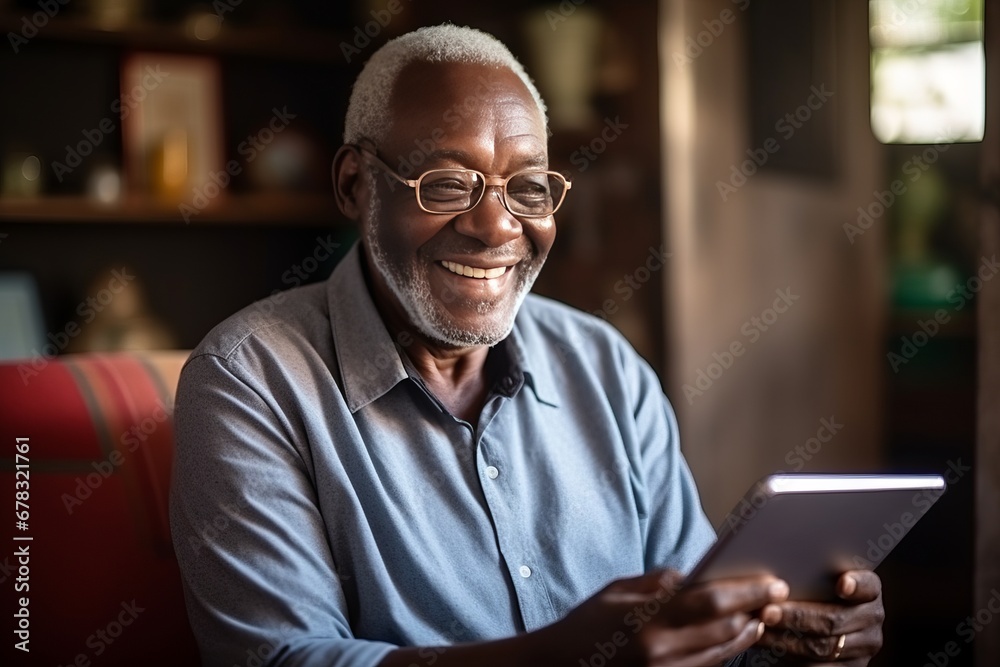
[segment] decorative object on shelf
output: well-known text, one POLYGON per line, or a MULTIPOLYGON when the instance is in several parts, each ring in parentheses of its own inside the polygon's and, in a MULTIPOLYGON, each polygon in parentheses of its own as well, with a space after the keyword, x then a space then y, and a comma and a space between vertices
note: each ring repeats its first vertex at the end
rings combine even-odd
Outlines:
POLYGON ((79 352, 170 349, 177 348, 176 336, 152 312, 141 284, 130 269, 108 269, 92 282, 88 290, 87 308, 88 318, 80 328, 82 333, 71 342, 68 352, 79 352))
POLYGON ((308 134, 294 127, 286 127, 279 133, 275 133, 273 141, 258 153, 255 160, 247 162, 248 176, 253 185, 261 190, 304 191, 321 189, 325 184, 328 169, 323 160, 322 152, 318 147, 323 139, 308 134))
POLYGON ((185 26, 185 30, 188 35, 199 41, 209 41, 215 38, 220 34, 223 24, 223 18, 220 14, 209 11, 206 9, 199 9, 188 14, 184 22, 185 26))
POLYGON ((138 52, 127 58, 122 65, 122 96, 135 102, 134 109, 123 118, 123 137, 128 181, 140 191, 174 204, 189 202, 198 196, 206 200, 203 209, 224 192, 215 180, 224 169, 221 121, 220 83, 219 63, 213 58, 138 52))
POLYGON ((148 171, 153 191, 162 198, 173 201, 182 199, 188 182, 189 170, 189 144, 187 130, 179 127, 175 127, 166 130, 149 155, 148 171))
POLYGON ((110 205, 119 203, 122 197, 122 177, 119 169, 112 164, 98 164, 90 172, 87 182, 87 195, 91 200, 104 205, 110 205))
POLYGON ((91 18, 102 28, 106 30, 111 30, 124 27, 134 22, 142 15, 145 4, 144 0, 85 0, 84 7, 91 18))
POLYGON ((3 159, 2 186, 2 194, 6 197, 32 198, 40 194, 43 184, 43 173, 41 167, 41 162, 37 155, 26 153, 16 152, 8 155, 3 159))

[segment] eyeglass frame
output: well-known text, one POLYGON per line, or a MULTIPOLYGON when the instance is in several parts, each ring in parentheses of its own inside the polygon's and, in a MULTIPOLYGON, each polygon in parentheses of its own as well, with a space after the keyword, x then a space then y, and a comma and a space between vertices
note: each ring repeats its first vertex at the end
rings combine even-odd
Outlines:
POLYGON ((360 152, 373 158, 383 170, 400 182, 413 189, 418 206, 424 212, 436 215, 457 215, 469 212, 481 203, 488 187, 499 187, 501 191, 501 201, 505 209, 514 216, 529 218, 544 218, 554 215, 559 209, 572 186, 572 182, 559 172, 549 170, 533 169, 520 170, 505 178, 500 176, 491 176, 474 169, 462 168, 444 168, 427 170, 416 179, 405 179, 383 161, 374 149, 355 144, 353 146, 360 152), (420 185, 422 180, 430 174, 444 171, 460 171, 474 173, 482 178, 484 185, 476 202, 466 209, 454 211, 435 211, 427 209, 422 202, 420 195, 420 185), (552 175, 561 179, 565 186, 558 202, 553 205, 552 211, 544 214, 532 214, 513 211, 507 201, 507 184, 511 179, 525 173, 552 175))

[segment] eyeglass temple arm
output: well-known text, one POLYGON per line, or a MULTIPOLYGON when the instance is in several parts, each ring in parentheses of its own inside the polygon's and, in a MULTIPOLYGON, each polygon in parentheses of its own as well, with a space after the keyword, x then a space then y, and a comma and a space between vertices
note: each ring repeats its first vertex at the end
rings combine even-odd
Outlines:
POLYGON ((400 182, 412 188, 416 189, 419 180, 413 179, 405 179, 388 166, 373 150, 361 145, 357 145, 357 148, 362 152, 366 153, 372 157, 387 173, 400 182))

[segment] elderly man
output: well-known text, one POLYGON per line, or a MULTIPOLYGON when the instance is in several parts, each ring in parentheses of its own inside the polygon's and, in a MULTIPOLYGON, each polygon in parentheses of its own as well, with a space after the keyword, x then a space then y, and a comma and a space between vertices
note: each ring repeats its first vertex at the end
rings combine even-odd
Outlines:
POLYGON ((252 306, 218 326, 193 353, 181 377, 176 410, 178 450, 171 510, 175 547, 184 575, 191 620, 207 665, 407 666, 412 665, 712 665, 727 661, 865 664, 881 645, 880 580, 871 572, 844 573, 839 605, 787 601, 787 585, 770 577, 737 579, 677 590, 683 575, 715 539, 678 446, 678 427, 653 371, 610 326, 565 306, 528 294, 555 238, 555 214, 571 185, 548 167, 545 107, 525 71, 501 43, 476 30, 443 25, 403 35, 374 54, 354 85, 333 177, 339 207, 359 225, 361 239, 325 283, 292 290, 265 309, 252 306))

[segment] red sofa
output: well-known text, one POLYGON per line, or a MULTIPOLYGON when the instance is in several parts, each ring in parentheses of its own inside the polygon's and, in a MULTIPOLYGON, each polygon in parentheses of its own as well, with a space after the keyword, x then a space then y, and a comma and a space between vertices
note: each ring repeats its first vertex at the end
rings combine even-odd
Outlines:
POLYGON ((171 544, 168 520, 168 494, 173 453, 172 406, 179 372, 188 352, 92 354, 0 363, 0 498, 6 509, 0 532, 0 589, 3 593, 3 665, 186 666, 200 664, 185 611, 179 573, 171 544), (28 654, 14 647, 26 636, 28 654))

